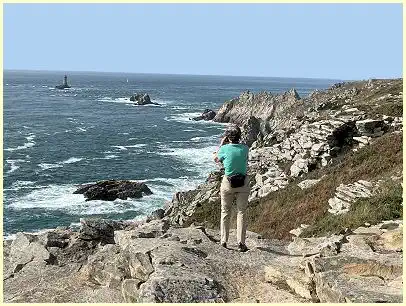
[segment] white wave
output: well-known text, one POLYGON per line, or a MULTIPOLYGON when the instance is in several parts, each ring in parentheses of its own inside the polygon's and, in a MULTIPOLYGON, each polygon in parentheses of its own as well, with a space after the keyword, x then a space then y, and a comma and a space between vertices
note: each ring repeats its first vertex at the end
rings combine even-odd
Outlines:
POLYGON ((67 159, 67 160, 51 164, 52 163, 42 163, 37 166, 41 167, 44 171, 45 170, 56 168, 60 168, 64 166, 64 164, 70 164, 78 162, 84 159, 82 158, 70 157, 72 158, 67 159))
POLYGON ((204 138, 202 137, 194 137, 189 140, 194 141, 198 141, 204 138))
POLYGON ((110 155, 107 155, 103 158, 101 159, 108 159, 106 160, 111 159, 117 158, 120 156, 116 155, 112 155, 114 154, 110 155))
POLYGON ((190 107, 180 106, 172 106, 171 109, 180 110, 186 110, 190 109, 190 107))
POLYGON ((113 146, 111 147, 117 148, 121 150, 126 150, 128 149, 124 146, 113 146))
POLYGON ((35 146, 36 142, 34 141, 33 141, 36 137, 36 135, 32 134, 28 135, 30 136, 25 137, 27 141, 27 142, 22 145, 23 146, 19 146, 12 148, 7 148, 3 150, 7 151, 14 151, 26 149, 35 146))
POLYGON ((220 142, 221 133, 217 135, 205 136, 198 137, 194 137, 190 139, 191 141, 196 142, 210 142, 212 143, 217 141, 220 142))
POLYGON ((169 104, 171 104, 175 102, 176 101, 171 100, 157 99, 151 99, 152 102, 157 103, 160 105, 165 106, 169 104))
POLYGON ((136 145, 130 145, 122 146, 118 145, 114 146, 111 147, 118 148, 120 150, 128 150, 128 148, 141 148, 147 146, 146 144, 134 144, 136 145))
POLYGON ((191 170, 195 170, 199 172, 199 180, 206 177, 210 172, 214 170, 216 166, 212 158, 212 153, 219 148, 216 146, 210 146, 202 148, 184 148, 166 149, 162 152, 154 152, 157 154, 167 156, 171 156, 177 159, 189 164, 191 170))
POLYGON ((218 126, 225 126, 229 124, 227 123, 222 123, 211 121, 202 120, 196 121, 191 119, 196 117, 201 116, 202 112, 186 112, 188 113, 184 113, 168 116, 170 117, 164 117, 164 120, 169 121, 173 121, 182 123, 197 124, 213 125, 218 126))
POLYGON ((144 147, 147 145, 145 144, 134 144, 136 145, 132 145, 124 146, 127 148, 139 148, 144 147))
POLYGON ((60 168, 64 166, 60 164, 54 164, 44 163, 40 163, 42 164, 37 165, 44 170, 45 170, 56 168, 60 168))
POLYGON ((21 167, 15 164, 22 162, 27 162, 24 160, 19 159, 15 160, 7 159, 6 161, 10 166, 10 170, 7 171, 7 173, 12 173, 18 169, 21 167))
POLYGON ((4 241, 5 240, 15 240, 16 238, 16 234, 9 234, 5 236, 3 236, 4 241))
POLYGON ((8 191, 17 191, 23 189, 38 189, 46 187, 44 186, 34 186, 35 182, 29 181, 17 181, 13 183, 10 188, 6 188, 3 190, 8 191))
POLYGON ((78 162, 84 159, 82 158, 78 158, 72 157, 67 160, 60 162, 63 164, 69 164, 78 162))
POLYGON ((94 160, 105 160, 114 159, 119 157, 118 155, 110 154, 111 155, 107 155, 103 157, 98 157, 92 159, 94 160))
POLYGON ((127 103, 131 102, 129 98, 122 97, 118 98, 106 97, 104 97, 97 100, 98 101, 103 102, 120 103, 127 103))
POLYGON ((86 132, 87 130, 83 128, 79 127, 78 126, 77 130, 82 132, 86 132))
POLYGON ((73 185, 50 185, 45 188, 34 190, 30 193, 13 201, 7 206, 16 210, 20 209, 41 208, 49 210, 60 211, 73 215, 83 216, 88 215, 104 214, 123 213, 127 211, 139 211, 142 216, 146 216, 151 211, 162 206, 168 197, 164 189, 160 190, 152 188, 154 194, 149 196, 145 196, 139 199, 134 199, 107 201, 96 200, 87 202, 82 194, 72 194, 77 188, 73 185))

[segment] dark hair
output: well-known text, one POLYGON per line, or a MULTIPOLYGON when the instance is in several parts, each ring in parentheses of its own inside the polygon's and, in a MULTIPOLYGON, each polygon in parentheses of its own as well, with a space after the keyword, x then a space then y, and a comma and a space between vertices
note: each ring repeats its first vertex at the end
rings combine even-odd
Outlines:
POLYGON ((233 125, 229 127, 228 126, 224 133, 224 136, 228 138, 228 140, 232 143, 239 143, 239 142, 241 138, 241 131, 239 127, 235 125, 233 125))

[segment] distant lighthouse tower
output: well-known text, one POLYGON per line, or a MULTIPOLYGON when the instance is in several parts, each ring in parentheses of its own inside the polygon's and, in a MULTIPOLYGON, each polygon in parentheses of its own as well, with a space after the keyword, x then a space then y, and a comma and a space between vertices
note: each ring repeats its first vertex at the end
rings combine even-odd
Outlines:
POLYGON ((59 89, 63 89, 70 88, 72 87, 68 85, 67 80, 67 75, 64 75, 64 83, 60 85, 55 86, 55 88, 59 89))

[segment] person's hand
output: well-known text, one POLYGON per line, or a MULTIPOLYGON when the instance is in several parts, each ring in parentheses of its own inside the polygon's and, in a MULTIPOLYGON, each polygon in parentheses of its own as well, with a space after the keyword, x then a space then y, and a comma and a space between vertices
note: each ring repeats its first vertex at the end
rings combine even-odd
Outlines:
POLYGON ((227 137, 223 137, 221 140, 220 145, 221 146, 228 143, 228 141, 227 137))
POLYGON ((213 160, 217 163, 219 162, 219 160, 217 156, 217 152, 212 152, 212 156, 213 160))

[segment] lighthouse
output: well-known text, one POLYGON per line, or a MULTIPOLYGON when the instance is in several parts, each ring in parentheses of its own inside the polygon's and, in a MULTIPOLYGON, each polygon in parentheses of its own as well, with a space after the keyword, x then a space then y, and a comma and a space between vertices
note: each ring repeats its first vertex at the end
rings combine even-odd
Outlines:
POLYGON ((56 89, 63 89, 70 88, 72 87, 68 85, 67 80, 67 75, 64 75, 64 83, 60 85, 55 86, 56 89))

